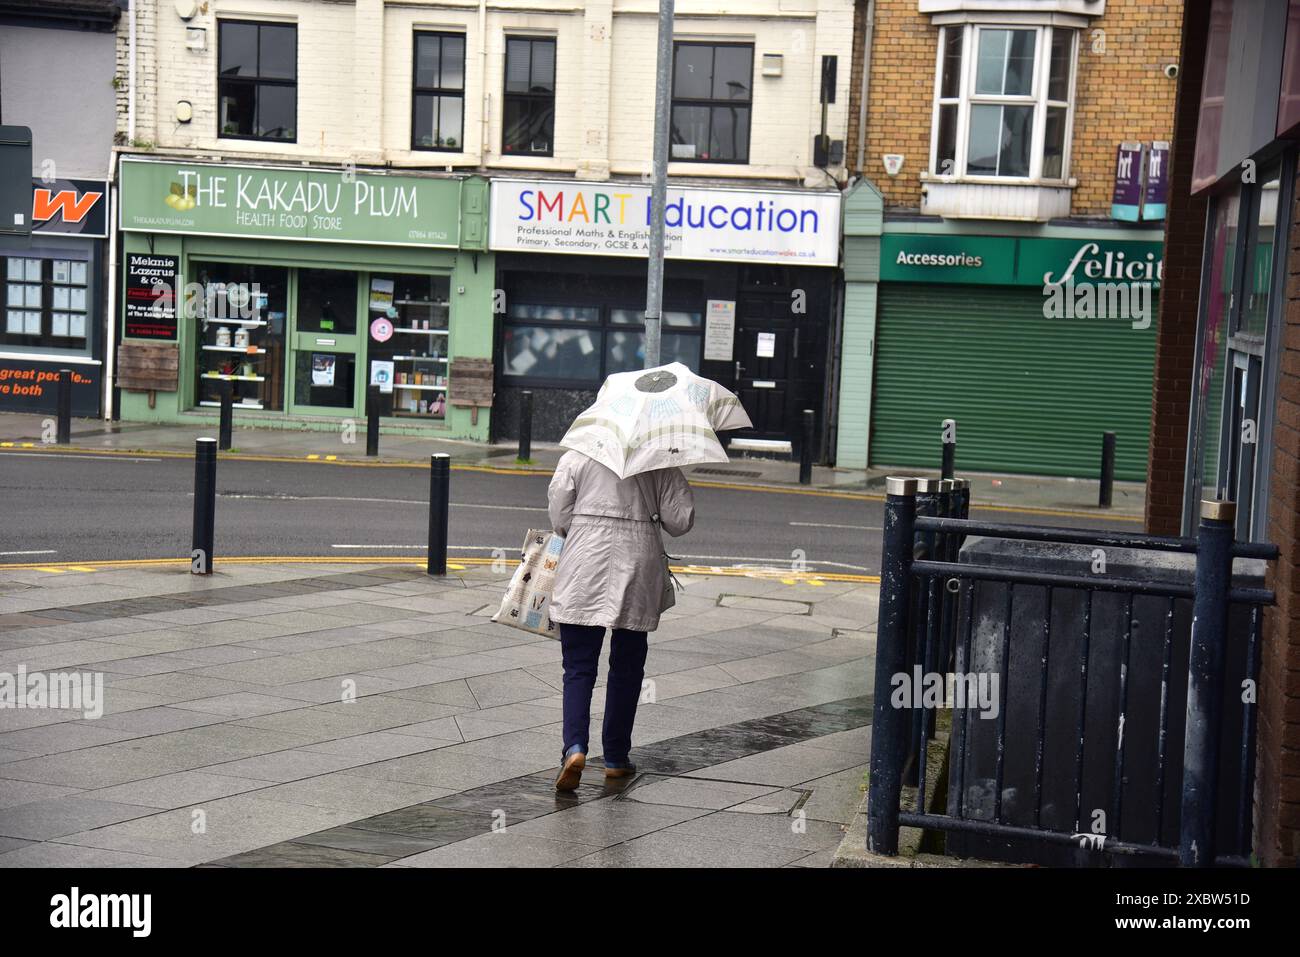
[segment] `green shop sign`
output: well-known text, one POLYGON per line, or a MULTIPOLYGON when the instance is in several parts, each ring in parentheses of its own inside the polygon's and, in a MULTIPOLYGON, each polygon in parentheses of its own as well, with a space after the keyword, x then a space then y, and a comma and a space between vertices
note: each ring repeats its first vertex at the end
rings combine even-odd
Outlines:
POLYGON ((1157 242, 1087 238, 1028 238, 888 233, 882 235, 880 281, 1035 286, 1064 283, 1145 282, 1160 286, 1163 270, 1162 244, 1157 242))
POLYGON ((352 171, 171 163, 123 159, 120 173, 121 229, 125 231, 163 232, 199 235, 437 247, 458 247, 461 180, 361 173, 352 171))

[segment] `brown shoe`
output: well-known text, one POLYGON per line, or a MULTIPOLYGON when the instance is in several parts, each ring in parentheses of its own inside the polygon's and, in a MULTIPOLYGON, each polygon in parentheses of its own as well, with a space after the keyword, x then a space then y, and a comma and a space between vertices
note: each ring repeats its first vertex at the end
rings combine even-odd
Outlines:
POLYGON ((631 767, 618 767, 605 769, 605 779, 613 779, 631 777, 636 774, 636 769, 634 765, 631 767))
POLYGON ((575 791, 581 780, 581 776, 585 766, 585 753, 576 752, 564 761, 554 786, 557 791, 575 791))

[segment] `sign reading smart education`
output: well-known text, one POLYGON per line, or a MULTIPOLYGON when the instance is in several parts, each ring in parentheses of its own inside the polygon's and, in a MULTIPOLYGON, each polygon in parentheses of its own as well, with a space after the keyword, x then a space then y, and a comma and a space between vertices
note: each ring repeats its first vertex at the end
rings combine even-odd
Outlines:
POLYGON ((885 233, 881 238, 880 281, 993 285, 1043 286, 1068 282, 1148 282, 1158 289, 1163 275, 1162 243, 1132 240, 998 237, 885 233))
POLYGON ((179 260, 176 256, 127 253, 125 295, 125 337, 173 341, 177 339, 177 320, 175 296, 179 260))
MULTIPOLYGON (((669 187, 665 213, 665 256, 676 259, 755 262, 834 266, 838 262, 840 193, 669 187)), ((640 184, 505 180, 493 179, 491 190, 489 247, 494 250, 640 257, 648 254, 651 189, 640 184)))
POLYGON ((455 248, 459 244, 460 179, 368 174, 354 171, 166 163, 123 159, 121 166, 121 228, 126 231, 180 232, 185 234, 455 248))

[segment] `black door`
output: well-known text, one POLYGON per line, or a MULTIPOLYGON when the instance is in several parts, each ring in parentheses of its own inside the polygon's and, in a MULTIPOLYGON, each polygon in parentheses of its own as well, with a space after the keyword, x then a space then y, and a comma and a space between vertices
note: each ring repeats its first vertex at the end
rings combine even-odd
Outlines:
POLYGON ((754 429, 736 434, 758 439, 791 439, 788 428, 792 365, 794 357, 795 318, 791 312, 788 299, 767 295, 743 295, 738 305, 737 338, 735 353, 737 360, 736 380, 737 392, 754 425, 754 429))

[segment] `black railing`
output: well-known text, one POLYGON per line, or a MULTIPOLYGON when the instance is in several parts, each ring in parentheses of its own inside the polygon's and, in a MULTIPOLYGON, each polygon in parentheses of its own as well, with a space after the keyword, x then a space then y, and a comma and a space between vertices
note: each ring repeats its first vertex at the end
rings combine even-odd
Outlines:
POLYGON ((1262 606, 1273 602, 1270 590, 1233 582, 1233 559, 1274 559, 1275 546, 1233 542, 1233 503, 1206 502, 1196 539, 995 524, 969 520, 969 488, 960 480, 888 479, 878 627, 867 846, 879 854, 897 854, 900 825, 946 832, 950 852, 1061 862, 1059 847, 1075 846, 1068 862, 1111 856, 1189 865, 1244 864, 1250 857, 1255 725, 1253 690, 1257 677, 1262 606), (946 792, 927 781, 927 756, 940 711, 951 710, 946 792), (1195 554, 1195 580, 1178 564, 1183 554, 1195 554), (1225 706, 1225 686, 1241 699, 1241 708, 1225 706), (905 785, 916 793, 903 807, 905 785))

